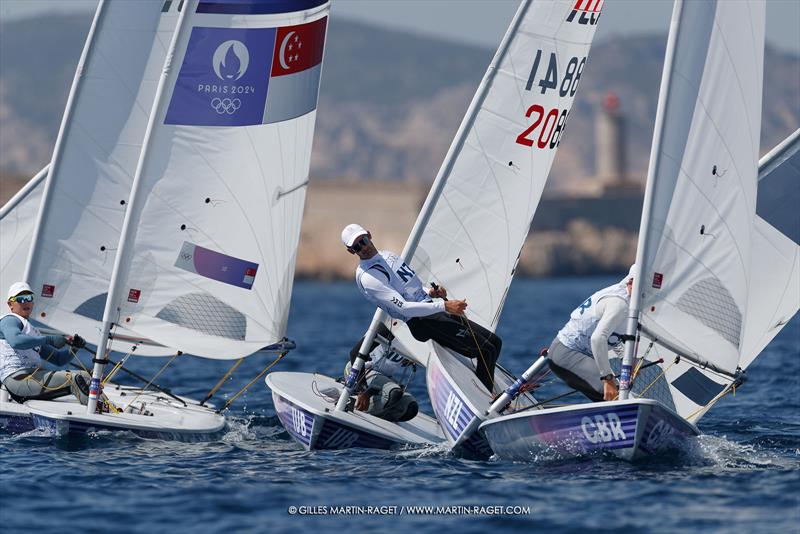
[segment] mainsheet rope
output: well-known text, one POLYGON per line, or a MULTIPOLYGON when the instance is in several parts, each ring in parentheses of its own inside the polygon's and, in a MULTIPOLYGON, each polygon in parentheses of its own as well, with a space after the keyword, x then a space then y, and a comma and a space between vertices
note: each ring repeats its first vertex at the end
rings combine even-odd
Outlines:
POLYGON ((288 350, 278 354, 280 355, 268 365, 254 378, 234 395, 231 397, 221 409, 217 410, 218 414, 228 409, 236 399, 240 396, 273 367, 290 352, 288 350))

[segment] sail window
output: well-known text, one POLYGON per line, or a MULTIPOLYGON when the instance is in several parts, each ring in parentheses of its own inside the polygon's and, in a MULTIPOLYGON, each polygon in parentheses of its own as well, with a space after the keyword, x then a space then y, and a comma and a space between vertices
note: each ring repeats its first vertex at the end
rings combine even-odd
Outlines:
POLYGON ((739 348, 742 319, 741 313, 732 296, 719 279, 714 277, 701 280, 688 289, 679 299, 677 303, 678 309, 694 317, 707 327, 715 331, 735 346, 739 348))
POLYGON ((102 321, 105 306, 107 298, 107 292, 104 292, 86 300, 77 307, 74 311, 75 314, 97 321, 102 321))
POLYGON ((184 295, 175 299, 159 311, 156 317, 162 320, 209 335, 223 337, 238 340, 244 340, 246 336, 246 317, 240 312, 209 294, 201 292, 184 295))
POLYGON ((705 406, 710 402, 722 391, 725 386, 719 384, 706 376, 696 368, 692 367, 672 382, 672 386, 674 387, 694 403, 700 406, 705 406))

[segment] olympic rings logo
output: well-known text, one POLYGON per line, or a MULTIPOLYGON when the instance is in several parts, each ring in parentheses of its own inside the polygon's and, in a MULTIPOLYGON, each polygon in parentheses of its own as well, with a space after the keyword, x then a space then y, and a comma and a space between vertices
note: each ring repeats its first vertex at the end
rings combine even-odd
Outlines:
POLYGON ((240 99, 236 98, 233 99, 227 98, 222 99, 218 98, 214 98, 211 102, 211 107, 219 114, 225 114, 232 115, 241 107, 241 103, 240 99))

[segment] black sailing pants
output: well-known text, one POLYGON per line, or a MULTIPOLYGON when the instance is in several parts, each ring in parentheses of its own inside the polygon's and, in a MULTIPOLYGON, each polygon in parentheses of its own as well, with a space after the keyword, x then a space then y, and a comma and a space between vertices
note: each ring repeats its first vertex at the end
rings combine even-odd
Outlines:
POLYGON ((492 393, 495 367, 502 345, 501 339, 495 334, 473 321, 442 312, 428 316, 409 319, 407 324, 414 338, 422 342, 432 340, 443 346, 471 359, 476 359, 476 374, 481 383, 492 393))

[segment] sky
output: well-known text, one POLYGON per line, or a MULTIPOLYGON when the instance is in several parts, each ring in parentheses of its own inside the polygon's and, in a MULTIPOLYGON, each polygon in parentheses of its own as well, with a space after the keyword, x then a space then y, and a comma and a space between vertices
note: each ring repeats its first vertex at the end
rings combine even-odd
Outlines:
MULTIPOLYGON (((331 16, 360 21, 395 29, 403 30, 494 48, 498 45, 518 5, 519 0, 333 0, 331 16)), ((615 35, 659 32, 666 34, 672 10, 672 0, 607 0, 603 9, 604 13, 597 31, 596 40, 601 41, 615 35)), ((800 0, 767 0, 767 42, 780 49, 800 56, 800 0)), ((0 18, 6 21, 33 16, 47 16, 57 12, 92 12, 98 0, 0 0, 0 18)))

